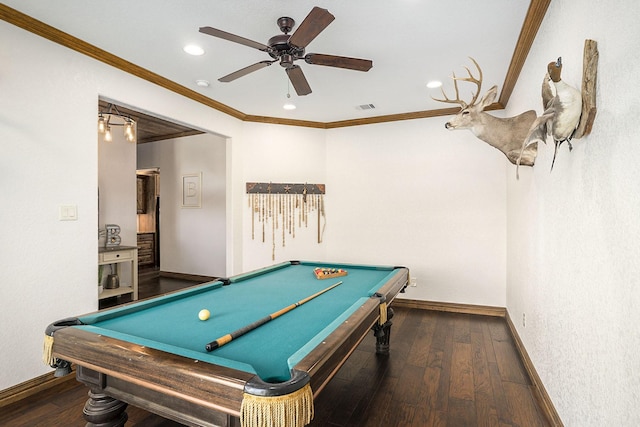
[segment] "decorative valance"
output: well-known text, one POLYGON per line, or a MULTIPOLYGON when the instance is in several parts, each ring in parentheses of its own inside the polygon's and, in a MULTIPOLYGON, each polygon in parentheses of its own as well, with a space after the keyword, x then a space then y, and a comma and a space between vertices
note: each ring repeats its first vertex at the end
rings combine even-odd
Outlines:
POLYGON ((272 243, 272 260, 275 260, 276 241, 281 241, 281 245, 285 248, 287 235, 295 238, 296 228, 308 228, 309 222, 317 224, 317 242, 322 244, 322 238, 326 221, 324 205, 325 184, 293 183, 270 183, 247 182, 246 187, 248 202, 252 217, 252 240, 255 240, 256 221, 264 244, 270 231, 272 243))

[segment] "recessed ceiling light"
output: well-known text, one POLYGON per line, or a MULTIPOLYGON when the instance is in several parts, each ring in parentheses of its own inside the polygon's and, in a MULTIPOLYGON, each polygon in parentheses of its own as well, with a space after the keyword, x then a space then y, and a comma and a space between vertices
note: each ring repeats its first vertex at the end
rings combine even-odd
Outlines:
POLYGON ((438 88, 442 86, 442 82, 437 80, 432 80, 434 81, 429 81, 426 86, 431 89, 436 88, 438 88))
POLYGON ((183 49, 186 53, 191 54, 189 55, 199 56, 204 54, 204 50, 199 46, 191 44, 190 45, 186 45, 183 49))
POLYGON ((292 110, 296 109, 296 106, 294 104, 290 103, 287 103, 283 105, 283 108, 286 110, 292 110))
POLYGON ((202 87, 208 87, 210 86, 210 82, 209 81, 200 79, 201 80, 196 80, 196 82, 197 86, 202 87))

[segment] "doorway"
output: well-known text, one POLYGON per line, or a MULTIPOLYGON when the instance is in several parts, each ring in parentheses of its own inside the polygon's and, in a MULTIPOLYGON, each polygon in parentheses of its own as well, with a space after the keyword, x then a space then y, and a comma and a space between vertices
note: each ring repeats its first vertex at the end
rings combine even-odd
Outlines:
POLYGON ((141 169, 136 171, 137 195, 137 234, 138 256, 138 266, 140 275, 153 272, 158 272, 160 268, 160 224, 161 220, 160 215, 160 172, 159 168, 154 168, 150 169, 141 169))
MULTIPOLYGON (((221 277, 225 275, 227 259, 226 240, 219 237, 226 235, 226 137, 195 129, 147 114, 118 103, 116 108, 120 114, 132 119, 135 124, 135 143, 125 139, 118 127, 113 134, 113 143, 100 140, 99 171, 101 210, 111 207, 112 212, 102 215, 102 220, 123 225, 123 242, 139 247, 139 283, 147 271, 166 276, 175 275, 194 277, 221 277), (183 196, 185 176, 200 176, 199 193, 202 201, 197 207, 185 205, 183 196), (161 173, 163 183, 161 192, 160 179, 161 173)), ((104 117, 114 103, 101 99, 98 108, 104 117)))

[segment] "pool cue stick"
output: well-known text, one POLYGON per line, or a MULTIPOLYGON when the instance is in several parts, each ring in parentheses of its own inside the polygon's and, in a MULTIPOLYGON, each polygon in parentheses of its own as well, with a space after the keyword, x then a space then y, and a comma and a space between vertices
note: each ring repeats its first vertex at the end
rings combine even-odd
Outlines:
POLYGON ((229 334, 223 336, 211 342, 205 346, 206 351, 210 352, 245 334, 282 315, 300 306, 326 292, 338 286, 344 282, 340 281, 322 290, 301 300, 252 323, 237 330, 229 334))

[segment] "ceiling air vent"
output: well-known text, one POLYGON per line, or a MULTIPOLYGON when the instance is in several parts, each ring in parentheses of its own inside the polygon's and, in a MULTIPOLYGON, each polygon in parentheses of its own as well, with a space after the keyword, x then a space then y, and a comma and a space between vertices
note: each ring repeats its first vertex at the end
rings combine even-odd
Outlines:
POLYGON ((363 104, 356 107, 356 108, 360 110, 369 110, 374 109, 376 108, 374 104, 363 104))

